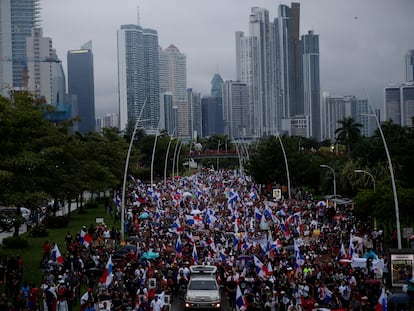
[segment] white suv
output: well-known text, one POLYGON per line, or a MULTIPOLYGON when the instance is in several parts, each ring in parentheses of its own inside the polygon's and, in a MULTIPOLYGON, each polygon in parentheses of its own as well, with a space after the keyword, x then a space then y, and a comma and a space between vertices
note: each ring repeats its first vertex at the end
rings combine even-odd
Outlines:
POLYGON ((213 266, 201 265, 190 266, 191 276, 188 284, 185 299, 185 310, 202 309, 221 310, 221 301, 220 288, 216 280, 217 267, 213 266))

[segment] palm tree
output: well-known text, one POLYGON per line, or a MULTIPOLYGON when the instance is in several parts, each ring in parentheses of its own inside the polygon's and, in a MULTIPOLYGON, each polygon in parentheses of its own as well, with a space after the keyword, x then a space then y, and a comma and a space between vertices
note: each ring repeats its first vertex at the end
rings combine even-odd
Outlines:
POLYGON ((360 128, 364 126, 361 123, 357 122, 351 117, 347 117, 345 118, 337 121, 341 126, 342 127, 338 127, 335 131, 335 134, 337 134, 337 141, 346 146, 347 153, 349 156, 351 149, 351 145, 353 144, 361 137, 361 133, 360 128))

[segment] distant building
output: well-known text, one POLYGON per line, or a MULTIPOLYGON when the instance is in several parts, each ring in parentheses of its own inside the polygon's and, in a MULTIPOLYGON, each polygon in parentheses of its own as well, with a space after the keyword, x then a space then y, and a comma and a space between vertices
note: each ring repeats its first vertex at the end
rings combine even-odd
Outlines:
POLYGON ((194 92, 192 88, 188 88, 187 91, 187 102, 189 103, 190 109, 190 128, 192 135, 192 140, 196 140, 198 138, 196 137, 201 137, 203 136, 202 127, 202 115, 201 100, 201 96, 199 92, 194 92))
POLYGON ((406 83, 399 86, 389 86, 384 89, 385 116, 385 120, 391 120, 395 123, 404 126, 413 127, 414 107, 414 82, 406 83))
POLYGON ((202 119, 202 131, 203 137, 207 137, 211 136, 215 134, 224 134, 223 125, 223 121, 222 114, 223 116, 222 103, 222 97, 215 97, 209 96, 211 97, 201 97, 202 119))
POLYGON ((131 25, 122 25, 117 32, 118 72, 118 85, 119 107, 120 129, 123 132, 131 121, 134 124, 138 120, 141 110, 143 111, 140 124, 146 131, 154 131, 158 129, 160 116, 160 90, 158 36, 157 31, 152 29, 145 29, 138 25, 131 25))
POLYGON ((25 81, 27 73, 27 66, 28 62, 26 54, 26 38, 32 36, 32 29, 40 27, 40 0, 26 0, 22 1, 8 0, 0 0, 0 57, 2 61, 0 61, 0 88, 2 96, 9 96, 8 92, 13 89, 21 89, 25 87, 25 81))
POLYGON ((307 116, 309 121, 307 134, 307 138, 313 138, 320 142, 322 137, 321 132, 321 99, 320 88, 319 41, 319 36, 314 34, 313 31, 309 31, 307 35, 302 35, 302 55, 303 59, 302 63, 303 69, 303 97, 304 115, 307 116))
POLYGON ((180 52, 178 48, 172 44, 164 50, 159 46, 159 78, 160 80, 159 85, 161 94, 168 92, 172 93, 173 104, 178 110, 176 135, 180 137, 190 137, 191 135, 190 125, 191 113, 191 108, 187 96, 187 88, 186 55, 180 52))
POLYGON ((119 127, 119 116, 115 113, 108 113, 104 116, 96 119, 96 130, 97 132, 101 132, 103 128, 113 128, 118 129, 119 127))
POLYGON ((161 94, 160 118, 160 129, 165 129, 170 136, 177 136, 178 110, 178 106, 174 105, 173 94, 170 92, 165 92, 161 94))
POLYGON ((406 82, 410 82, 414 81, 414 50, 411 50, 406 54, 405 58, 406 72, 406 82))
POLYGON ((248 88, 246 84, 244 83, 232 81, 227 81, 221 85, 222 91, 222 102, 223 118, 224 134, 228 135, 229 138, 234 139, 238 139, 251 138, 251 130, 248 113, 249 109, 249 103, 248 88))
POLYGON ((222 85, 224 82, 220 74, 216 73, 213 77, 211 81, 211 96, 216 97, 222 97, 222 85))
POLYGON ((94 71, 93 64, 92 43, 90 41, 80 47, 81 49, 68 51, 67 56, 68 78, 68 90, 69 94, 77 95, 78 109, 78 115, 80 119, 79 124, 79 132, 86 135, 88 132, 95 131, 95 106, 94 83, 94 71))
POLYGON ((26 37, 26 43, 27 75, 25 83, 28 91, 32 93, 37 98, 44 98, 48 104, 54 105, 56 103, 63 101, 63 95, 66 89, 65 82, 65 78, 62 65, 58 59, 55 51, 52 46, 52 40, 43 36, 41 28, 33 28, 31 37, 26 37))
POLYGON ((346 116, 345 101, 343 96, 331 96, 328 94, 324 94, 323 99, 323 107, 322 105, 323 115, 322 140, 329 140, 334 141, 336 138, 335 130, 339 127, 338 121, 343 120, 346 116))

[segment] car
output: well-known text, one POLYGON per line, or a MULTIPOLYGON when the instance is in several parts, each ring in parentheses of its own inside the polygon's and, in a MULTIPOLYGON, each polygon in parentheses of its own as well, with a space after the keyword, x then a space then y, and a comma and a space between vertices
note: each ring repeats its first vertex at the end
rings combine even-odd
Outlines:
POLYGON ((221 299, 220 288, 216 279, 217 267, 205 265, 197 265, 193 266, 190 266, 190 279, 188 283, 184 301, 185 310, 199 310, 197 309, 221 310, 221 299))

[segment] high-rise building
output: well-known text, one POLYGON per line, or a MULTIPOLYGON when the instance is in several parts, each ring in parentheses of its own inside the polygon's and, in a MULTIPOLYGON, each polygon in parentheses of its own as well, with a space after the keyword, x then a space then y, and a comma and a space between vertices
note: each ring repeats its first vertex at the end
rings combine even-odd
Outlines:
POLYGON ((69 94, 76 95, 78 106, 77 108, 80 119, 79 126, 79 132, 83 134, 93 131, 95 131, 95 106, 94 83, 94 73, 93 62, 92 43, 90 41, 82 45, 80 49, 68 51, 67 56, 68 82, 68 90, 69 94))
POLYGON ((345 101, 343 96, 331 96, 328 94, 324 94, 323 97, 322 108, 323 114, 322 140, 335 140, 336 136, 335 132, 339 125, 337 121, 342 120, 346 117, 345 101))
POLYGON ((222 84, 222 102, 223 116, 224 134, 233 139, 239 139, 250 138, 251 136, 248 112, 249 97, 248 96, 248 86, 244 83, 232 81, 227 81, 222 84))
POLYGON ((207 137, 211 136, 215 134, 223 134, 223 121, 222 114, 223 116, 222 103, 222 97, 215 97, 211 96, 209 97, 201 97, 202 119, 202 131, 203 137, 207 137))
POLYGON ((269 20, 269 14, 268 10, 262 8, 252 7, 249 19, 249 37, 245 37, 242 32, 236 32, 236 63, 237 79, 246 84, 249 89, 249 115, 252 117, 250 123, 252 127, 251 131, 254 136, 265 136, 274 132, 277 126, 276 121, 276 89, 274 65, 274 37, 273 33, 274 29, 273 25, 269 20))
POLYGON ((160 80, 159 85, 161 94, 168 92, 172 93, 173 99, 173 105, 178 108, 178 126, 176 134, 180 137, 191 137, 191 131, 190 127, 191 119, 191 108, 187 98, 187 84, 186 61, 186 55, 180 52, 178 48, 172 44, 164 50, 159 47, 159 78, 160 80))
POLYGON ((177 133, 178 106, 174 105, 173 94, 170 92, 165 92, 161 94, 160 117, 160 128, 165 129, 170 136, 178 136, 177 133))
POLYGON ((308 126, 309 130, 308 134, 308 138, 312 137, 318 141, 321 141, 321 112, 320 93, 319 48, 319 36, 314 34, 313 31, 309 31, 307 35, 302 35, 302 54, 303 62, 302 60, 303 72, 303 97, 304 115, 308 116, 309 123, 308 126))
POLYGON ((142 110, 141 120, 140 124, 146 131, 155 131, 159 128, 160 110, 160 90, 158 36, 157 31, 130 24, 131 25, 122 25, 117 32, 118 72, 118 85, 119 107, 120 129, 123 132, 127 127, 129 122, 135 123, 138 119, 142 110))
POLYGON ((280 97, 282 118, 288 118, 292 116, 299 115, 304 113, 304 107, 302 101, 302 85, 303 81, 302 74, 302 65, 301 67, 302 58, 300 46, 299 28, 300 18, 300 3, 292 3, 291 7, 284 5, 280 5, 278 11, 278 17, 274 20, 277 49, 276 58, 277 56, 277 65, 280 71, 278 80, 279 84, 278 93, 280 97))
POLYGON ((385 116, 385 120, 392 121, 397 124, 401 126, 413 127, 414 107, 414 82, 410 83, 406 83, 399 86, 389 86, 384 89, 385 116))
POLYGON ((216 73, 213 77, 211 81, 211 96, 216 97, 222 97, 222 85, 224 82, 220 74, 216 73))
POLYGON ((202 119, 201 98, 201 94, 198 92, 194 92, 192 88, 188 88, 187 91, 187 101, 189 104, 191 113, 189 114, 191 115, 190 128, 192 135, 192 140, 196 140, 198 137, 202 137, 203 136, 202 131, 202 119))
POLYGON ((26 54, 26 38, 32 36, 32 29, 40 26, 40 0, 1 0, 0 3, 0 68, 0 86, 2 95, 8 96, 8 92, 12 89, 20 89, 25 87, 25 80, 27 76, 27 64, 28 62, 26 54))
POLYGON ((414 81, 414 50, 409 50, 405 57, 406 73, 406 82, 409 82, 414 81))
POLYGON ((33 28, 31 36, 26 38, 26 56, 27 62, 25 87, 37 98, 44 98, 48 104, 54 105, 59 102, 63 102, 63 95, 66 91, 65 82, 65 78, 62 66, 52 46, 52 39, 45 37, 43 37, 41 28, 33 28))

